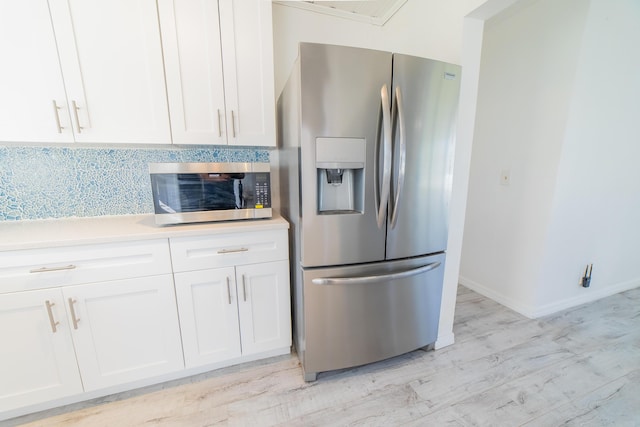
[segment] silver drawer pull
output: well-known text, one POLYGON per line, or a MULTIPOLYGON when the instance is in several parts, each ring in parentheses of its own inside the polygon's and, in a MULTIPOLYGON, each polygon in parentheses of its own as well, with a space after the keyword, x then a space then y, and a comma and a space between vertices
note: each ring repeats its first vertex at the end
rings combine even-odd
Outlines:
POLYGON ((36 273, 51 272, 55 271, 70 270, 78 268, 74 265, 71 264, 66 266, 52 267, 43 267, 35 269, 30 270, 29 272, 32 273, 36 273))
POLYGON ((57 106, 56 100, 53 100, 54 115, 57 129, 58 133, 60 133, 61 134, 64 128, 61 125, 59 114, 59 113, 58 109, 62 108, 57 106))
POLYGON ((56 304, 47 300, 46 300, 45 303, 50 323, 51 328, 53 333, 57 333, 57 326, 59 325, 59 321, 55 321, 54 316, 52 311, 52 307, 56 304))
POLYGON ((71 316, 74 329, 78 330, 78 324, 80 321, 80 317, 79 319, 76 315, 74 304, 78 301, 72 298, 68 298, 68 303, 70 310, 70 314, 71 316))
POLYGON ((236 125, 235 114, 234 110, 231 111, 232 121, 232 137, 235 138, 236 138, 236 133, 235 129, 236 125))
POLYGON ((242 275, 243 291, 243 298, 246 303, 247 300, 247 295, 246 282, 246 278, 244 274, 242 275))
POLYGON ((73 110, 76 123, 76 129, 78 134, 80 134, 84 128, 80 125, 78 110, 81 108, 77 106, 76 100, 72 101, 72 110, 73 110))
POLYGON ((250 250, 247 248, 241 247, 243 248, 233 249, 222 249, 217 252, 220 254, 224 254, 242 252, 246 252, 250 250))

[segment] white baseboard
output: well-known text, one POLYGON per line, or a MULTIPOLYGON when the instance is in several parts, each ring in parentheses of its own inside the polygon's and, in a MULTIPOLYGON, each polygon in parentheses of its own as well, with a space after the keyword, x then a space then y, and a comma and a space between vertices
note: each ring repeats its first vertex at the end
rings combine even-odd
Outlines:
POLYGON ((465 277, 459 276, 459 283, 464 286, 501 304, 531 319, 542 317, 548 315, 567 309, 591 302, 622 292, 640 287, 640 279, 624 282, 598 289, 590 289, 589 292, 575 297, 567 298, 551 303, 539 306, 524 304, 506 296, 465 277))
POLYGON ((503 305, 531 319, 535 318, 534 314, 535 312, 535 307, 524 304, 520 302, 516 301, 481 284, 465 277, 461 276, 459 278, 459 283, 464 286, 503 305))
POLYGON ((640 279, 637 279, 629 281, 615 284, 604 288, 596 289, 591 288, 584 294, 574 297, 543 305, 537 308, 535 312, 535 317, 540 317, 555 313, 560 311, 594 301, 619 293, 640 287, 640 279))

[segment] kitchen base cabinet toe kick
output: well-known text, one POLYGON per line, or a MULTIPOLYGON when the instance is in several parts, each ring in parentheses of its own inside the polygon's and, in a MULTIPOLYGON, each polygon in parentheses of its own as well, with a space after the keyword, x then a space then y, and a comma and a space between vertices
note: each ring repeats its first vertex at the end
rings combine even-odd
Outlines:
POLYGON ((195 237, 173 237, 148 240, 9 251, 0 252, 0 421, 39 411, 196 374, 226 366, 289 353, 291 346, 287 229, 285 223, 278 230, 205 234, 195 237), (228 250, 241 246, 242 251, 228 250))

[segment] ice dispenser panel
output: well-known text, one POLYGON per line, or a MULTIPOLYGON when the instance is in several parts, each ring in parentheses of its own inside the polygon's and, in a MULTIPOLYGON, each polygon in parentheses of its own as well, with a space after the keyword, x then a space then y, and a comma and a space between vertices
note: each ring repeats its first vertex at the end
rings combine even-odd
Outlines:
POLYGON ((319 214, 335 214, 364 213, 364 178, 366 155, 365 140, 358 138, 316 138, 316 155, 318 210, 319 214))

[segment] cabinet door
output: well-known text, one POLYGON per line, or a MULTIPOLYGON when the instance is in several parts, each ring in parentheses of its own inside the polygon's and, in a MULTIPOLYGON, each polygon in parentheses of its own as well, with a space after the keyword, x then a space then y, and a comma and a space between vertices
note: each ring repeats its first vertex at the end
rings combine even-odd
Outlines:
POLYGON ((291 325, 289 275, 288 260, 274 262, 248 265, 235 267, 238 280, 238 302, 242 342, 242 354, 247 355, 291 346, 291 325))
POLYGON ((0 93, 2 97, 0 104, 0 141, 15 142, 73 142, 73 135, 70 125, 70 117, 56 49, 56 45, 46 0, 3 0, 0 4, 0 50, 3 60, 0 69, 0 93))
POLYGON ((57 289, 43 290, 0 295, 0 412, 83 392, 70 332, 68 326, 61 292, 57 289))
POLYGON ((161 47, 156 4, 155 0, 49 0, 51 15, 75 133, 76 142, 137 143, 170 143, 170 135, 161 47))
POLYGON ((227 138, 225 115, 223 75, 218 8, 218 2, 209 0, 159 0, 158 4, 167 82, 167 87, 171 124, 172 139, 175 144, 226 144, 227 138))
POLYGON ((63 289, 79 366, 85 390, 89 391, 155 376, 183 369, 182 351, 172 275, 161 275, 148 277, 72 286, 63 289))
POLYGON ((190 367, 220 362, 237 357, 241 354, 237 305, 237 297, 234 267, 179 273, 175 274, 176 291, 183 342, 183 346, 186 366, 190 367))
POLYGON ((254 146, 275 146, 275 110, 273 45, 271 0, 219 0, 225 91, 226 114, 229 145, 254 146))

